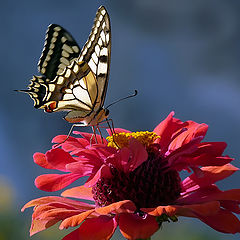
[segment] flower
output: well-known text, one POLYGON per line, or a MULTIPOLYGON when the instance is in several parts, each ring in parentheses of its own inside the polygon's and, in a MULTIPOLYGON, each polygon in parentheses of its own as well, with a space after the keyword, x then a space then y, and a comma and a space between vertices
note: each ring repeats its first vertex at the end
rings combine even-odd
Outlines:
POLYGON ((216 230, 225 233, 235 233, 240 232, 240 222, 236 215, 240 213, 240 189, 234 189, 223 191, 218 188, 215 183, 228 177, 239 169, 230 164, 233 159, 228 156, 222 156, 227 143, 222 142, 202 142, 209 127, 205 124, 199 124, 193 121, 184 122, 173 117, 173 112, 151 132, 136 132, 132 133, 123 129, 115 129, 115 133, 104 139, 97 135, 95 139, 91 134, 75 132, 77 134, 81 134, 82 138, 70 137, 63 143, 67 136, 57 136, 52 141, 60 144, 61 148, 54 147, 45 153, 34 153, 34 161, 43 168, 59 170, 65 174, 48 174, 37 177, 35 183, 38 188, 45 191, 55 191, 63 189, 81 177, 89 176, 84 185, 68 189, 61 193, 61 197, 55 196, 42 197, 29 202, 22 208, 34 207, 32 218, 31 235, 43 230, 61 221, 60 229, 79 226, 78 228, 63 238, 63 240, 94 239, 110 239, 118 226, 125 239, 146 239, 156 232, 164 222, 177 221, 179 216, 197 218, 216 230), (190 175, 182 180, 179 173, 186 170, 190 175), (82 202, 83 198, 91 203, 82 202))

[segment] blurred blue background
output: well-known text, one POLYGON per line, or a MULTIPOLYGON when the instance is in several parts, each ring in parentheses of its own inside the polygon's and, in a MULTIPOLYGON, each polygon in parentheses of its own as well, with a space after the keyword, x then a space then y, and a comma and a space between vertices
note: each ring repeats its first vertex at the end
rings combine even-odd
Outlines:
MULTIPOLYGON (((19 210, 25 202, 45 194, 34 187, 34 177, 47 172, 33 163, 32 156, 34 152, 46 152, 51 146, 51 138, 59 134, 67 134, 71 125, 62 119, 63 113, 50 114, 34 109, 32 100, 26 95, 17 93, 12 90, 25 88, 33 74, 37 74, 37 63, 43 47, 46 28, 51 23, 57 23, 70 31, 79 44, 83 46, 90 32, 97 8, 102 4, 106 7, 110 15, 112 27, 112 49, 111 70, 106 105, 137 90, 138 96, 113 106, 110 110, 115 126, 132 130, 151 130, 174 109, 177 118, 185 121, 191 119, 199 123, 204 122, 210 126, 206 141, 226 141, 228 146, 225 152, 236 159, 233 163, 239 168, 240 100, 240 2, 232 0, 181 0, 169 0, 95 1, 70 0, 34 1, 7 1, 1 2, 0 14, 1 24, 1 56, 0 60, 1 78, 0 153, 1 151, 0 170, 0 240, 28 239, 31 209, 22 215, 19 210)), ((186 239, 196 240, 205 239, 239 239, 239 236, 227 235, 216 232, 199 221, 180 219, 179 223, 165 224, 162 230, 153 239, 186 239)), ((67 232, 61 233, 54 228, 37 235, 31 239, 58 239, 67 232)), ((240 174, 237 173, 219 185, 222 189, 239 188, 240 174)), ((122 239, 117 234, 114 239, 122 239)))

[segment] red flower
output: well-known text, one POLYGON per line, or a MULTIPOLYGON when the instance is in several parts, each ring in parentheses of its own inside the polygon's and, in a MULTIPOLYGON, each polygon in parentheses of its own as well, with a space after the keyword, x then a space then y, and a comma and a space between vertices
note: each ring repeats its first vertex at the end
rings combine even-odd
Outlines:
MULTIPOLYGON (((39 153, 34 154, 34 161, 44 168, 61 170, 65 174, 48 174, 39 176, 35 182, 37 187, 45 191, 54 191, 62 189, 81 177, 88 176, 88 179, 84 185, 66 190, 62 193, 62 197, 50 196, 33 200, 26 204, 23 209, 34 206, 34 212, 32 218, 31 235, 47 228, 61 220, 60 229, 81 225, 78 229, 67 235, 63 240, 94 239, 110 239, 118 225, 124 237, 128 239, 143 239, 148 238, 159 229, 164 221, 177 221, 178 216, 192 217, 197 218, 216 230, 225 233, 235 233, 240 232, 240 223, 235 214, 240 214, 240 189, 221 191, 214 183, 228 177, 239 169, 229 163, 234 159, 222 155, 227 144, 223 142, 202 142, 209 126, 191 121, 183 122, 173 117, 173 112, 155 128, 153 132, 138 132, 132 133, 122 129, 115 129, 115 134, 103 140, 102 144, 97 144, 91 134, 80 133, 83 138, 70 137, 67 141, 61 144, 62 149, 54 147, 45 154, 39 153), (186 169, 191 175, 183 180, 179 177, 179 172, 186 169), (67 197, 90 200, 92 204, 70 199, 67 197)), ((57 136, 52 140, 56 143, 61 143, 67 136, 57 136)), ((100 136, 97 136, 97 142, 101 142, 100 136)))

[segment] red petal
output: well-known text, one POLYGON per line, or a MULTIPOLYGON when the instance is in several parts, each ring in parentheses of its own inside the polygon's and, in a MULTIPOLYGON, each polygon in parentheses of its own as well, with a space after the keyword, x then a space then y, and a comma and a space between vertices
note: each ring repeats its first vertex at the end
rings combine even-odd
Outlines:
POLYGON ((214 183, 230 176, 236 171, 239 169, 230 164, 227 164, 223 166, 219 166, 203 167, 201 169, 202 175, 203 176, 199 177, 194 173, 185 179, 182 183, 182 187, 183 191, 192 191, 192 188, 196 189, 195 186, 200 187, 204 187, 210 185, 214 183))
POLYGON ((201 213, 198 217, 199 219, 214 229, 220 232, 227 233, 233 233, 231 234, 239 233, 240 231, 240 222, 236 216, 230 212, 222 209, 220 209, 218 213, 216 215, 210 216, 202 216, 201 213))
POLYGON ((69 189, 66 190, 60 195, 64 197, 69 197, 83 199, 92 200, 93 202, 94 198, 93 200, 92 188, 87 188, 84 186, 80 186, 76 187, 69 189))
POLYGON ((132 171, 142 164, 142 163, 146 161, 148 157, 148 154, 145 148, 140 142, 133 138, 131 138, 129 142, 129 147, 124 147, 120 149, 117 153, 113 154, 106 159, 106 163, 110 163, 114 165, 117 169, 121 170, 126 173, 132 171))
POLYGON ((80 175, 76 174, 68 173, 70 174, 61 174, 63 175, 57 174, 50 174, 42 175, 38 176, 35 180, 35 183, 36 187, 40 189, 40 190, 52 192, 53 191, 57 191, 69 185, 81 177, 80 175))
POLYGON ((35 163, 44 168, 49 169, 55 169, 55 167, 49 164, 46 158, 46 155, 42 153, 37 152, 37 153, 34 154, 33 157, 35 163))
POLYGON ((106 178, 111 178, 112 176, 112 174, 110 170, 109 166, 103 165, 102 166, 96 173, 97 174, 93 174, 90 176, 85 184, 85 187, 91 187, 95 184, 96 184, 99 179, 103 177, 106 178))
POLYGON ((156 140, 161 146, 161 150, 164 152, 166 152, 169 144, 171 141, 172 136, 176 131, 184 126, 184 124, 181 120, 174 118, 173 119, 174 112, 171 112, 166 119, 161 122, 153 131, 154 132, 158 135, 162 137, 161 138, 156 140))
POLYGON ((202 137, 200 136, 198 137, 191 140, 191 141, 177 149, 172 151, 167 157, 168 159, 169 165, 173 168, 178 171, 180 171, 189 167, 190 166, 191 166, 187 160, 186 155, 192 154, 197 149, 197 145, 199 144, 202 139, 202 137))
POLYGON ((177 208, 176 214, 180 216, 191 217, 198 217, 198 215, 205 216, 209 216, 214 215, 219 211, 220 207, 220 203, 217 201, 213 201, 205 203, 188 205, 180 206, 176 206, 177 208))
POLYGON ((151 237, 159 228, 158 224, 154 217, 146 214, 147 215, 143 217, 136 215, 138 214, 130 214, 124 213, 119 215, 119 227, 121 232, 124 237, 130 240, 141 239, 147 239, 151 237))
POLYGON ((63 150, 68 151, 68 152, 72 151, 76 149, 84 149, 87 145, 88 147, 89 143, 86 139, 82 138, 77 138, 70 136, 66 141, 67 135, 60 135, 53 138, 52 142, 55 143, 60 143, 61 146, 63 150))
POLYGON ((210 155, 207 153, 203 154, 202 154, 196 157, 192 157, 188 158, 189 165, 194 166, 221 166, 229 163, 234 160, 234 159, 227 156, 213 157, 215 156, 210 155))
POLYGON ((214 198, 220 200, 229 200, 240 201, 240 189, 232 189, 230 190, 218 192, 214 194, 214 198))
POLYGON ((46 157, 49 164, 53 166, 54 168, 59 170, 62 171, 67 171, 66 166, 68 164, 74 162, 76 162, 69 153, 59 148, 54 148, 56 149, 52 149, 46 153, 46 157))
POLYGON ((182 131, 180 135, 179 133, 178 136, 173 140, 169 146, 169 150, 170 148, 172 150, 177 149, 193 140, 194 139, 198 137, 199 137, 203 138, 206 134, 208 127, 206 124, 199 124, 195 122, 191 121, 188 121, 184 123, 188 125, 185 126, 186 130, 187 131, 182 131))
POLYGON ((94 135, 95 134, 90 133, 83 132, 79 133, 82 135, 81 136, 85 138, 89 143, 89 144, 92 143, 90 144, 100 143, 104 145, 107 145, 108 142, 107 141, 105 138, 101 138, 101 136, 97 134, 96 133, 97 143, 94 135))
MULTIPOLYGON (((93 171, 94 166, 86 162, 87 163, 81 162, 73 162, 75 163, 71 163, 66 166, 66 170, 69 172, 77 174, 81 177, 86 176, 90 176, 93 171)), ((78 159, 79 161, 79 158, 78 159)))
POLYGON ((232 161, 233 159, 227 156, 221 156, 226 146, 226 143, 222 142, 206 142, 204 143, 200 143, 197 150, 192 154, 188 157, 189 166, 190 165, 195 166, 221 166, 226 164, 232 161))
POLYGON ((128 163, 130 155, 130 149, 126 147, 124 147, 117 152, 118 153, 113 154, 106 159, 106 163, 108 164, 112 164, 114 166, 118 169, 122 171, 125 171, 125 169, 128 173, 128 163))
POLYGON ((75 159, 78 159, 78 161, 84 162, 88 161, 90 163, 93 165, 101 165, 103 163, 103 159, 99 158, 99 155, 96 149, 85 149, 83 150, 82 149, 74 151, 74 155, 79 156, 75 159), (84 160, 85 158, 85 161, 84 160))
POLYGON ((197 203, 212 201, 219 201, 221 205, 221 207, 234 212, 239 213, 240 193, 240 189, 234 189, 226 191, 221 191, 215 186, 205 188, 201 188, 195 192, 183 198, 178 200, 178 204, 182 204, 197 203))
POLYGON ((239 201, 223 200, 224 201, 220 201, 221 205, 221 207, 231 212, 235 213, 240 214, 240 208, 239 203, 240 205, 239 201))
MULTIPOLYGON (((125 133, 130 133, 132 132, 121 128, 114 128, 114 132, 115 134, 122 133, 122 132, 125 133)), ((112 137, 112 131, 110 129, 106 129, 106 130, 110 137, 111 135, 112 137)))
POLYGON ((97 240, 107 240, 111 238, 117 227, 117 223, 115 219, 107 216, 100 216, 97 218, 87 219, 78 229, 64 237, 63 240, 80 240, 78 239, 84 240, 88 240, 92 239, 97 240))
POLYGON ((115 148, 109 147, 104 146, 104 147, 96 145, 95 146, 94 144, 93 149, 98 153, 99 157, 104 159, 108 157, 113 154, 116 154, 117 150, 115 148))
POLYGON ((131 156, 133 156, 128 159, 128 163, 125 167, 127 167, 127 169, 125 168, 124 171, 127 172, 132 171, 134 170, 144 162, 147 160, 148 156, 148 154, 143 145, 133 138, 129 140, 129 149, 131 152, 131 156))
POLYGON ((207 153, 212 155, 213 156, 221 156, 223 153, 227 145, 225 142, 203 142, 199 144, 199 148, 196 154, 197 155, 199 155, 203 153, 207 153))

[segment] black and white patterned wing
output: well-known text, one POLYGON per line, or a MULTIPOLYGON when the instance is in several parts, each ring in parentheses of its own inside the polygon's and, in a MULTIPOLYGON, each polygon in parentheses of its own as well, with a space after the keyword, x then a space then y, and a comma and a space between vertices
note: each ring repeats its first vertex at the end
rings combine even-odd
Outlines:
POLYGON ((72 59, 79 57, 80 52, 80 48, 70 33, 62 27, 56 24, 52 24, 47 28, 43 51, 38 63, 38 71, 46 77, 46 81, 51 81, 64 70, 66 66, 69 66, 72 59))
POLYGON ((108 14, 105 8, 102 5, 97 11, 92 30, 87 41, 84 46, 80 55, 79 61, 87 62, 92 71, 96 76, 98 86, 98 90, 100 106, 103 106, 106 94, 109 76, 110 65, 111 51, 111 32, 110 19, 108 14))

